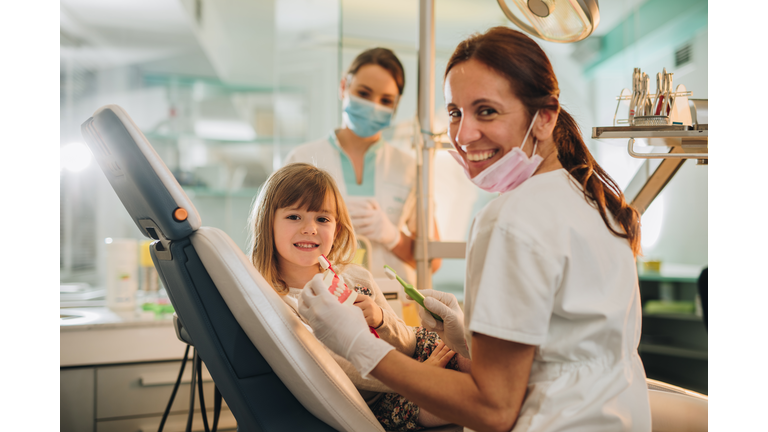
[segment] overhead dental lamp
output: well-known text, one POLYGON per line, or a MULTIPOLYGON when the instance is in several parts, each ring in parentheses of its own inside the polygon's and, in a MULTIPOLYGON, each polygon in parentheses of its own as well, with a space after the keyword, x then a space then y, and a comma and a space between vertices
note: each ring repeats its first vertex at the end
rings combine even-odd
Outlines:
POLYGON ((575 42, 584 39, 590 35, 599 24, 599 9, 597 0, 497 0, 507 18, 524 31, 532 35, 548 41, 563 43, 575 42))

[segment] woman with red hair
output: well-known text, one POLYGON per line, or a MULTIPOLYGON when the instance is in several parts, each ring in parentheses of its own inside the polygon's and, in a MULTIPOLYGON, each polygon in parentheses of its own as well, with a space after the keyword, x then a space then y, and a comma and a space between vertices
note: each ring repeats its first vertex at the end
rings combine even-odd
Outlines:
POLYGON ((641 330, 641 309, 635 261, 640 251, 639 213, 626 202, 618 186, 596 162, 587 149, 575 120, 560 106, 558 83, 547 55, 531 38, 507 27, 497 27, 461 42, 446 67, 444 89, 453 154, 472 182, 484 190, 501 193, 476 215, 468 237, 464 305, 462 309, 453 295, 425 289, 425 307, 442 317, 441 322, 420 310, 423 326, 438 333, 450 348, 472 359, 471 374, 425 367, 367 334, 363 315, 345 312, 312 280, 302 294, 300 311, 311 323, 317 337, 335 351, 349 359, 364 376, 370 374, 432 413, 474 430, 525 431, 651 431, 651 420, 645 372, 637 351, 641 330))

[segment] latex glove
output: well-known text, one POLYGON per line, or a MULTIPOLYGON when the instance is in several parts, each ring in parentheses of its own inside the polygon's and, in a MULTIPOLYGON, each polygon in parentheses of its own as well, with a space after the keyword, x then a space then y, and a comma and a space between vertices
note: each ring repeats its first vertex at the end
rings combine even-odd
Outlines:
POLYGON ((364 236, 370 240, 378 242, 384 245, 388 250, 392 250, 400 241, 400 230, 391 222, 375 199, 370 199, 366 201, 354 200, 348 200, 347 204, 350 216, 356 234, 364 236))
POLYGON ((309 324, 317 338, 331 350, 350 361, 365 379, 370 372, 393 347, 386 342, 375 337, 370 331, 362 312, 359 308, 340 304, 337 298, 330 293, 323 284, 321 274, 317 274, 305 286, 299 299, 299 313, 309 324))
POLYGON ((438 321, 428 312, 423 307, 418 307, 418 313, 422 324, 427 330, 436 332, 449 348, 466 358, 470 358, 464 334, 464 315, 455 296, 452 294, 429 289, 419 291, 425 297, 424 304, 429 310, 443 318, 443 322, 438 321))

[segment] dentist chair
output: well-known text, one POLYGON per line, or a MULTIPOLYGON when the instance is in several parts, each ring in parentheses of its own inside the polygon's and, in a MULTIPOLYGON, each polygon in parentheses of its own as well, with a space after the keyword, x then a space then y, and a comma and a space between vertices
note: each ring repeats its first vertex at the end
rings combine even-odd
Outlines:
MULTIPOLYGON (((127 113, 117 105, 108 105, 99 109, 81 127, 85 139, 98 163, 139 230, 152 239, 151 256, 177 314, 176 329, 180 339, 194 345, 235 418, 240 431, 346 431, 351 432, 384 431, 350 380, 321 344, 303 325, 229 237, 217 228, 203 227, 199 214, 174 177, 127 113)), ((707 397, 649 380, 654 431, 706 431, 707 397)), ((432 430, 459 431, 459 426, 448 426, 432 430)))
POLYGON ((176 326, 179 337, 195 347, 236 419, 240 431, 384 431, 352 383, 324 348, 289 309, 231 239, 218 228, 203 227, 198 212, 174 177, 135 124, 123 109, 114 104, 99 108, 81 127, 85 139, 98 163, 139 230, 152 239, 151 256, 177 314, 176 326))

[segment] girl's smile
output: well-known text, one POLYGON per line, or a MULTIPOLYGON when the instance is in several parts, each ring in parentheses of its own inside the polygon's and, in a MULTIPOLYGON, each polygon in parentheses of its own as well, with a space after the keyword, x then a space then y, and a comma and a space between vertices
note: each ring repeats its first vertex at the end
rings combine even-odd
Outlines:
POLYGON ((300 250, 305 251, 311 251, 319 247, 319 244, 311 242, 300 242, 298 243, 294 243, 293 245, 300 250))

